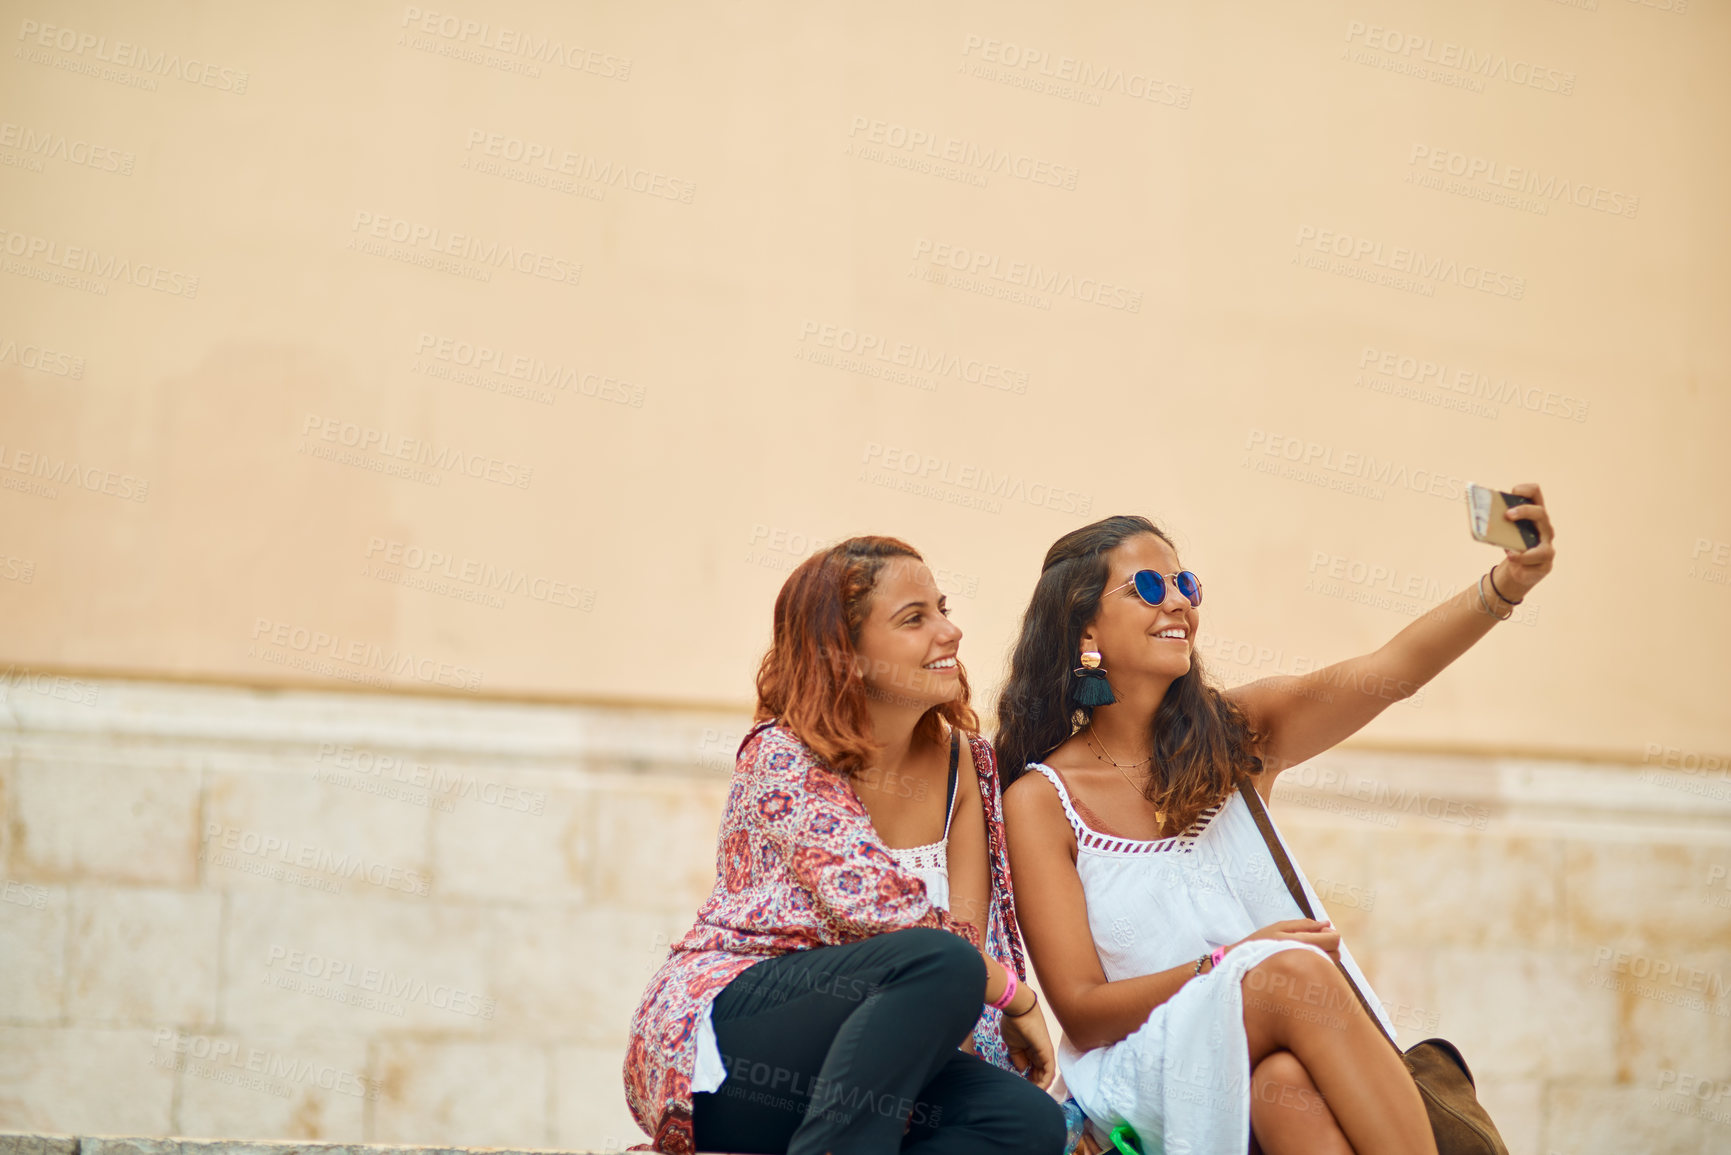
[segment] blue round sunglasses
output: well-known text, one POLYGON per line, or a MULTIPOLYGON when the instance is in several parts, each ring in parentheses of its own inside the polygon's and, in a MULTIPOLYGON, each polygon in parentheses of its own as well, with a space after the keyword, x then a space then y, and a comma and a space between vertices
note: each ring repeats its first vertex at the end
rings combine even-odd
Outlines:
MULTIPOLYGON (((1135 573, 1130 580, 1107 592, 1106 597, 1134 583, 1137 593, 1146 604, 1156 607, 1161 606, 1167 597, 1166 576, 1151 569, 1145 569, 1135 573)), ((1186 598, 1192 606, 1199 606, 1202 599, 1202 588, 1200 580, 1193 572, 1186 570, 1169 575, 1180 594, 1186 598)))

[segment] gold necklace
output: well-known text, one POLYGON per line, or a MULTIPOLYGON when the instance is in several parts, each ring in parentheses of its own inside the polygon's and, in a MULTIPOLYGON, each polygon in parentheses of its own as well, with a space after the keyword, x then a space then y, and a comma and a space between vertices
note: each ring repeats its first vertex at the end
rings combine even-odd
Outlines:
POLYGON ((1126 768, 1135 768, 1145 764, 1151 760, 1152 754, 1134 763, 1118 763, 1105 749, 1103 743, 1092 730, 1089 726, 1086 734, 1092 742, 1099 746, 1100 752, 1096 757, 1108 762, 1122 771, 1126 768))
MULTIPOLYGON (((1125 773, 1125 767, 1135 768, 1151 761, 1152 754, 1137 762, 1129 764, 1119 764, 1105 749, 1103 743, 1092 730, 1091 725, 1087 730, 1088 738, 1099 747, 1100 753, 1096 757, 1113 765, 1124 779, 1140 794, 1146 797, 1145 784, 1140 786, 1125 773)), ((1160 829, 1164 830, 1166 823, 1166 814, 1156 806, 1156 818, 1160 829)))

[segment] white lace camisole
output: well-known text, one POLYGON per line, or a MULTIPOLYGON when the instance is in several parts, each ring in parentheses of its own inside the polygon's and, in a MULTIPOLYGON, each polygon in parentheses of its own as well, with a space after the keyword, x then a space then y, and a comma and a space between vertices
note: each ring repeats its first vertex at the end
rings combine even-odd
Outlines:
POLYGON ((949 882, 947 852, 947 842, 954 813, 957 790, 957 772, 956 759, 952 756, 948 779, 946 820, 942 837, 936 842, 918 846, 902 848, 885 847, 903 868, 921 878, 925 883, 929 899, 934 906, 949 911, 949 882))

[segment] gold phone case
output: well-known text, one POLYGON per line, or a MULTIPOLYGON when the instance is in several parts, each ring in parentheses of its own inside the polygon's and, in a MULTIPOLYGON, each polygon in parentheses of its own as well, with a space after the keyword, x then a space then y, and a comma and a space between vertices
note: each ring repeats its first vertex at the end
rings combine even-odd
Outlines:
POLYGON ((1501 491, 1475 484, 1469 484, 1466 495, 1473 538, 1518 552, 1529 548, 1516 523, 1504 516, 1509 507, 1501 491))

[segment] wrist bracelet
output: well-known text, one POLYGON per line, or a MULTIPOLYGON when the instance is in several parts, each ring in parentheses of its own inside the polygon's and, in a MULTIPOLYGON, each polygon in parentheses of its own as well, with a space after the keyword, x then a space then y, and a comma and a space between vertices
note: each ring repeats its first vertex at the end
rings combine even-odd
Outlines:
POLYGON ((1501 600, 1512 606, 1521 604, 1524 599, 1518 600, 1511 600, 1501 593, 1494 580, 1494 565, 1487 574, 1492 589, 1501 600))
POLYGON ((1210 955, 1210 970, 1218 967, 1223 959, 1227 949, 1225 946, 1218 946, 1210 955))
POLYGON ((1197 961, 1193 973, 1200 976, 1204 964, 1210 962, 1211 954, 1203 954, 1197 961))
POLYGON ((1512 605, 1508 615, 1497 615, 1490 607, 1483 588, 1485 578, 1482 574, 1475 584, 1475 588, 1484 611, 1488 615, 1499 621, 1505 621, 1512 617, 1514 612, 1512 605))
POLYGON ((1006 1011, 1019 986, 1019 982, 1014 971, 1005 967, 1007 981, 1005 989, 997 1000, 986 1004, 1001 1011, 1006 1011))

